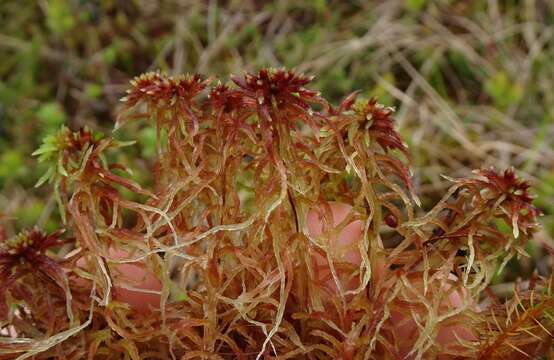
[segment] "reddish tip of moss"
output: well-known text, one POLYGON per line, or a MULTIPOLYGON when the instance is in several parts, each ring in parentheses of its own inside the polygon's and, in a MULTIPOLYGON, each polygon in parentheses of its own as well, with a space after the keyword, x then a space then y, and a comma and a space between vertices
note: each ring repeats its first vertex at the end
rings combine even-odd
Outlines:
POLYGON ((376 98, 371 98, 365 105, 358 108, 358 111, 364 116, 368 123, 368 130, 370 133, 384 150, 390 150, 395 149, 400 151, 406 155, 408 155, 406 146, 395 129, 394 126, 394 120, 392 116, 393 110, 378 103, 376 98))
POLYGON ((11 238, 7 239, 0 243, 0 249, 9 254, 15 256, 20 256, 25 255, 26 252, 43 252, 49 248, 60 243, 60 236, 64 233, 63 229, 49 235, 42 231, 37 229, 32 230, 24 230, 11 238))
POLYGON ((519 179, 512 168, 506 170, 502 173, 491 168, 478 170, 477 174, 481 175, 485 180, 473 180, 481 187, 479 196, 485 198, 500 199, 504 197, 502 203, 504 209, 508 212, 508 216, 514 229, 514 235, 518 235, 520 231, 526 234, 537 227, 537 217, 542 213, 532 205, 533 199, 529 192, 530 184, 525 180, 519 179))

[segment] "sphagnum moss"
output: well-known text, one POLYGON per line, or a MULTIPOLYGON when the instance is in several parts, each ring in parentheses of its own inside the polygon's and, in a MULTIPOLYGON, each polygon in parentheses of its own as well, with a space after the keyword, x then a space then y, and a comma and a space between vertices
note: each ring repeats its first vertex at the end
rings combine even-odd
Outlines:
POLYGON ((395 130, 391 110, 373 101, 356 100, 355 92, 335 108, 317 92, 306 88, 312 79, 291 71, 266 69, 231 78, 235 86, 204 80, 198 75, 173 77, 151 72, 133 80, 115 128, 133 120, 157 128, 158 140, 153 189, 147 190, 121 173, 125 166, 108 162, 106 152, 127 144, 97 135, 88 128, 74 133, 63 127, 58 135, 48 138, 35 155, 51 166, 42 181, 53 184, 64 220, 65 239, 61 232, 47 236, 36 229, 3 241, 0 250, 1 358, 73 359, 260 358, 352 359, 441 358, 514 358, 546 355, 550 351, 554 322, 553 279, 533 278, 526 289, 517 287, 514 298, 503 303, 494 297, 488 286, 497 270, 515 255, 522 254, 537 225, 538 211, 532 206, 527 183, 517 178, 514 172, 485 169, 466 179, 451 179, 454 184, 435 207, 421 216, 413 186, 408 149, 395 130), (129 300, 129 292, 154 296, 155 306, 138 306, 129 300), (345 230, 358 235, 345 241, 345 230), (481 294, 492 297, 482 302, 481 294))

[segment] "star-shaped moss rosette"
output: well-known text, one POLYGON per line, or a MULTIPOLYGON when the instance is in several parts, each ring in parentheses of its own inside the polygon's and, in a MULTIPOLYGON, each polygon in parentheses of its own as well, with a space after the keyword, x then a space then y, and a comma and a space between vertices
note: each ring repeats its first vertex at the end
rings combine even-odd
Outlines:
POLYGON ((47 171, 39 180, 36 185, 37 188, 45 183, 53 184, 56 198, 60 208, 60 213, 65 222, 66 212, 63 208, 72 193, 83 187, 90 187, 96 183, 104 184, 104 187, 94 187, 93 190, 107 197, 114 196, 110 189, 115 185, 119 185, 139 194, 151 195, 151 193, 144 190, 135 182, 115 174, 112 170, 119 169, 129 173, 126 167, 120 164, 108 164, 103 152, 110 150, 132 145, 134 141, 124 142, 107 138, 101 133, 93 131, 86 127, 74 132, 63 126, 56 134, 46 136, 42 144, 32 155, 38 157, 39 163, 44 163, 48 165, 47 171))
POLYGON ((73 322, 73 313, 71 307, 72 298, 66 273, 58 260, 46 254, 48 251, 61 246, 68 242, 61 237, 65 230, 61 230, 51 234, 47 234, 37 229, 25 230, 14 236, 0 241, 0 284, 0 315, 3 320, 7 319, 10 306, 6 302, 6 292, 10 292, 12 299, 24 302, 25 306, 34 307, 37 303, 37 299, 33 298, 34 292, 29 288, 33 286, 33 281, 20 281, 29 275, 35 281, 41 282, 44 286, 41 288, 50 290, 45 296, 55 299, 61 295, 65 298, 68 319, 73 322), (60 292, 47 286, 51 282, 63 291, 60 292))

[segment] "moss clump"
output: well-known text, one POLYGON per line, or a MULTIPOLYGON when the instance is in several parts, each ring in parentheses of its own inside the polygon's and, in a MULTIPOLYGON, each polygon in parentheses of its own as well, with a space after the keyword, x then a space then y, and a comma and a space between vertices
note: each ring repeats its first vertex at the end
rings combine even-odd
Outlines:
POLYGON ((197 75, 172 77, 158 73, 143 74, 132 82, 116 127, 139 120, 156 129, 157 140, 152 189, 146 189, 123 174, 124 166, 109 162, 107 152, 122 145, 112 139, 96 137, 89 129, 74 133, 64 128, 54 143, 50 137, 36 154, 54 166, 47 178, 54 186, 69 235, 62 243, 57 236, 40 249, 41 260, 34 269, 23 268, 11 252, 2 253, 0 274, 9 285, 3 290, 2 337, 0 356, 70 357, 111 358, 289 358, 326 359, 400 358, 514 358, 522 353, 534 356, 547 353, 552 340, 553 318, 552 280, 534 277, 526 289, 519 289, 517 297, 501 306, 488 287, 494 275, 509 259, 521 253, 536 229, 539 212, 532 206, 527 184, 511 171, 480 170, 475 176, 455 180, 440 202, 427 212, 420 211, 410 168, 410 153, 395 129, 391 110, 372 100, 357 100, 354 92, 338 106, 331 105, 319 93, 308 88, 311 78, 286 70, 265 69, 231 79, 235 85, 213 84, 197 75), (497 223, 502 220, 512 231, 499 231, 497 223), (491 294, 489 302, 479 303, 483 293, 491 294), (142 295, 149 306, 139 303, 142 295))

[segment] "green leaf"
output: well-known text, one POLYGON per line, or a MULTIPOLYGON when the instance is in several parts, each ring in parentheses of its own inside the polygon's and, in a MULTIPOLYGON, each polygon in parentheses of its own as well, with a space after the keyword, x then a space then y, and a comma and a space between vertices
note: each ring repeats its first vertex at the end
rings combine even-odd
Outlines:
POLYGON ((12 179, 17 177, 23 174, 25 170, 25 165, 23 157, 19 151, 13 150, 6 150, 0 157, 0 179, 12 179))
POLYGON ((494 103, 498 108, 503 109, 520 100, 523 94, 523 90, 520 84, 513 82, 505 72, 500 71, 496 73, 485 82, 485 91, 492 99, 494 103))
POLYGON ((114 141, 114 145, 116 145, 118 147, 126 147, 131 146, 137 143, 137 141, 135 140, 132 140, 128 141, 114 141))
POLYGON ((50 152, 55 151, 57 151, 57 147, 51 144, 45 144, 41 146, 30 155, 35 156, 50 152))
POLYGON ((36 114, 38 118, 47 129, 48 130, 58 128, 66 122, 67 117, 62 107, 59 103, 55 102, 49 102, 41 105, 38 109, 36 114))
POLYGON ((50 181, 54 174, 55 170, 53 166, 50 166, 45 174, 43 174, 39 180, 37 182, 34 187, 37 188, 41 186, 48 181, 50 181))
POLYGON ((418 12, 422 10, 425 6, 427 2, 427 0, 406 0, 405 3, 407 9, 414 12, 418 12))
POLYGON ((113 64, 116 62, 118 55, 117 45, 111 45, 103 50, 103 57, 104 61, 108 64, 113 64))
POLYGON ((75 19, 71 11, 70 6, 70 2, 63 0, 52 0, 45 2, 46 6, 46 22, 48 27, 54 34, 58 35, 62 35, 68 32, 74 28, 76 24, 75 19))
POLYGON ((88 98, 95 99, 100 98, 103 92, 103 89, 100 85, 93 83, 86 85, 84 91, 88 98))

